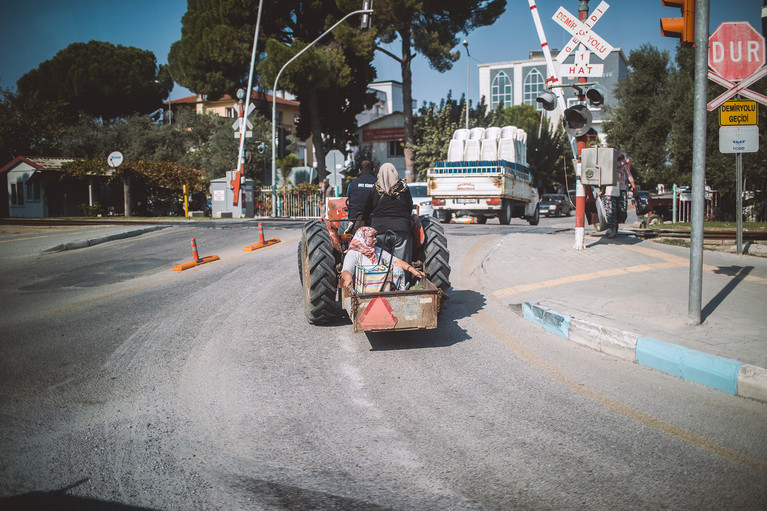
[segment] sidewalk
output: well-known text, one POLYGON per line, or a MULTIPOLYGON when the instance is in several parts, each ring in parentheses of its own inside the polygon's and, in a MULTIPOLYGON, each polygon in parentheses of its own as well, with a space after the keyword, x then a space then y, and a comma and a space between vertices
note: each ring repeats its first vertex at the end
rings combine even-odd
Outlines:
POLYGON ((625 230, 614 239, 587 230, 584 251, 574 251, 574 233, 570 231, 550 235, 514 233, 504 237, 482 262, 482 277, 493 296, 530 321, 570 341, 671 374, 741 396, 767 401, 767 258, 705 250, 702 283, 702 325, 689 325, 689 249, 638 239, 625 230))

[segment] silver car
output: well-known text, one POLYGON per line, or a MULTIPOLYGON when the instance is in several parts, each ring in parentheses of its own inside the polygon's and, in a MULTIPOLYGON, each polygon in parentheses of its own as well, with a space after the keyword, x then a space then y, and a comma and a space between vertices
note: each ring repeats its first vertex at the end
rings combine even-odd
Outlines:
POLYGON ((435 216, 431 198, 428 194, 427 182, 414 182, 408 184, 413 200, 413 213, 422 216, 422 215, 435 216))

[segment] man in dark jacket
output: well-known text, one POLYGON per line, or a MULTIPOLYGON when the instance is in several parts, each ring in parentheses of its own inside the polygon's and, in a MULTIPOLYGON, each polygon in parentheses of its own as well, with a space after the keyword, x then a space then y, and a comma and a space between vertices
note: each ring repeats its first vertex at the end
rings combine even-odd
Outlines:
POLYGON ((363 212, 370 196, 375 187, 377 180, 372 162, 368 160, 363 160, 358 170, 358 177, 353 180, 348 186, 347 193, 347 201, 348 217, 350 221, 360 220, 355 222, 347 232, 354 233, 358 227, 369 223, 369 218, 362 218, 363 212))

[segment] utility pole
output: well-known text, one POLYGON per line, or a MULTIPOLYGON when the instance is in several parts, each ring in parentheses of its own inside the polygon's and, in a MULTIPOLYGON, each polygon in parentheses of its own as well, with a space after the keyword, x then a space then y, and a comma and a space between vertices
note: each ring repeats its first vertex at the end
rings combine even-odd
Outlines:
POLYGON ((695 69, 693 135, 692 200, 690 254, 688 322, 692 325, 699 325, 701 320, 703 248, 705 198, 706 136, 708 50, 709 28, 709 0, 697 0, 695 8, 695 69))

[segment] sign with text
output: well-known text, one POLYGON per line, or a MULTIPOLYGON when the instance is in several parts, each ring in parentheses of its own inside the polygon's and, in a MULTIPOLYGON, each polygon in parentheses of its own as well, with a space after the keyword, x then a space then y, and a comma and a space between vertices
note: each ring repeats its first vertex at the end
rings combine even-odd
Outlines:
POLYGON ((719 110, 719 120, 720 126, 756 125, 758 125, 759 116, 758 113, 758 105, 755 101, 745 100, 732 100, 723 103, 719 110))
POLYGON ((759 137, 758 126, 721 126, 719 132, 719 149, 721 153, 748 153, 757 152, 759 147, 759 137))
POLYGON ((561 64, 567 56, 572 52, 579 43, 594 53, 600 58, 604 60, 614 48, 592 30, 593 25, 600 19, 609 6, 606 2, 602 1, 591 16, 586 19, 583 23, 579 21, 578 17, 573 15, 562 6, 555 13, 552 19, 573 36, 556 58, 561 64))
POLYGON ((404 127, 393 127, 391 128, 363 129, 362 132, 362 142, 394 141, 403 140, 405 134, 404 127))

